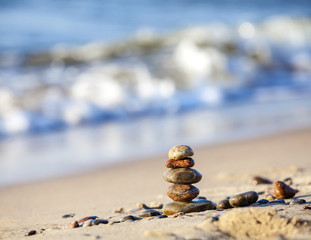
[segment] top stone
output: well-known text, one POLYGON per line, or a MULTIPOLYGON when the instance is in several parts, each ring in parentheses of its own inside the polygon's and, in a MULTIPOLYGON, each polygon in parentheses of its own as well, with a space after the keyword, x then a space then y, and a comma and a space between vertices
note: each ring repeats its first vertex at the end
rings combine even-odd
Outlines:
POLYGON ((190 146, 184 145, 177 145, 170 149, 168 155, 169 159, 176 160, 185 159, 183 158, 189 157, 194 155, 193 151, 190 146))

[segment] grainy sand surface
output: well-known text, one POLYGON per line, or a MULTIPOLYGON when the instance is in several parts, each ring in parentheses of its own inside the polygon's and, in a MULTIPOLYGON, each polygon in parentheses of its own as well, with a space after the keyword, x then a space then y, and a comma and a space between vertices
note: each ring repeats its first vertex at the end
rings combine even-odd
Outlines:
POLYGON ((167 158, 166 154, 154 156, 149 159, 138 159, 131 162, 83 174, 1 188, 0 193, 0 239, 23 239, 30 230, 46 229, 41 233, 26 237, 30 239, 169 239, 231 239, 235 237, 241 239, 269 238, 278 239, 311 239, 311 228, 308 221, 311 221, 311 210, 304 210, 303 206, 311 206, 311 129, 281 134, 272 136, 213 146, 202 146, 194 149, 195 168, 203 174, 202 181, 194 185, 200 189, 200 195, 216 203, 228 196, 243 192, 252 190, 260 193, 259 198, 266 196, 269 192, 273 194, 272 185, 253 185, 249 182, 254 175, 259 175, 274 181, 290 177, 294 180, 292 187, 301 191, 295 196, 306 199, 307 203, 303 205, 289 205, 290 198, 285 203, 258 207, 249 207, 222 211, 212 210, 196 213, 187 214, 174 218, 170 217, 162 219, 152 218, 145 218, 139 221, 119 223, 113 225, 103 224, 86 228, 62 229, 68 223, 86 216, 95 215, 105 219, 116 220, 121 219, 126 213, 112 213, 116 209, 122 207, 126 210, 135 209, 137 203, 149 204, 153 202, 166 204, 171 201, 166 195, 166 190, 169 184, 163 180, 162 174, 166 169, 164 165, 167 158), (75 213, 74 218, 62 218, 63 214, 75 213), (216 216, 220 219, 212 223, 211 219, 216 216), (262 229, 257 232, 253 229, 262 229))

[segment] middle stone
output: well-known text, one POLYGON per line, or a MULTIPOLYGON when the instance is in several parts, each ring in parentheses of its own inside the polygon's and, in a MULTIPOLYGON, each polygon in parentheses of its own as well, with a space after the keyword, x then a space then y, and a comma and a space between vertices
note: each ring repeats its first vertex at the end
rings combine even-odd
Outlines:
POLYGON ((202 178, 202 177, 201 173, 194 169, 186 168, 174 168, 164 172, 163 176, 164 180, 171 183, 182 184, 191 184, 199 182, 202 178))
POLYGON ((175 184, 168 187, 167 194, 172 200, 182 202, 188 202, 190 201, 199 195, 199 189, 191 185, 175 184))

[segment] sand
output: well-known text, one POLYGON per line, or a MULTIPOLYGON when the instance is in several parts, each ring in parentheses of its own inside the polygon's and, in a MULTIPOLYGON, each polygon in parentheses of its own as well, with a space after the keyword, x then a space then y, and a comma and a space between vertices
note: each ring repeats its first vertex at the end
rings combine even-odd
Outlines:
POLYGON ((162 174, 166 169, 164 164, 167 159, 166 153, 146 159, 139 159, 112 167, 70 176, 0 188, 0 239, 134 239, 248 239, 262 238, 283 239, 311 239, 311 210, 304 210, 302 206, 310 206, 311 199, 311 129, 305 129, 261 138, 210 146, 203 146, 194 148, 196 165, 193 167, 203 174, 202 180, 195 185, 200 189, 200 195, 216 203, 226 197, 235 194, 251 190, 259 192, 261 198, 272 192, 272 185, 253 185, 249 182, 254 175, 258 175, 268 178, 273 181, 282 180, 290 176, 293 180, 293 187, 301 191, 295 196, 306 199, 307 204, 301 205, 288 205, 290 199, 285 200, 286 204, 278 204, 256 207, 248 207, 219 211, 213 210, 160 219, 156 218, 145 218, 139 221, 118 223, 112 225, 104 224, 85 228, 63 229, 64 225, 86 216, 95 215, 112 221, 120 219, 129 213, 112 213, 116 209, 122 207, 126 210, 136 209, 138 203, 144 203, 148 205, 152 202, 167 204, 170 200, 165 193, 169 184, 163 180, 162 174), (37 230, 37 234, 33 236, 24 236, 31 230, 37 230), (62 218, 63 214, 76 214, 71 218, 62 218), (45 230, 40 233, 41 228, 45 230))

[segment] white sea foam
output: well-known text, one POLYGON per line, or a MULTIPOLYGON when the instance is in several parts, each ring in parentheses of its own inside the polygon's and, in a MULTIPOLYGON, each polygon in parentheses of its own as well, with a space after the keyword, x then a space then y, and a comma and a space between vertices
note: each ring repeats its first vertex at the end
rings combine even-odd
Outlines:
POLYGON ((186 28, 179 31, 160 35, 148 30, 140 31, 131 39, 110 44, 94 43, 75 47, 55 46, 51 51, 10 58, 10 61, 2 61, 0 76, 1 87, 0 92, 0 135, 5 136, 23 133, 59 130, 71 126, 103 122, 110 120, 130 119, 137 116, 174 114, 196 108, 223 107, 239 103, 281 101, 309 97, 311 93, 311 84, 309 80, 311 75, 310 34, 311 28, 310 19, 292 19, 285 16, 266 20, 259 24, 243 22, 235 26, 216 23, 201 27, 186 28))

